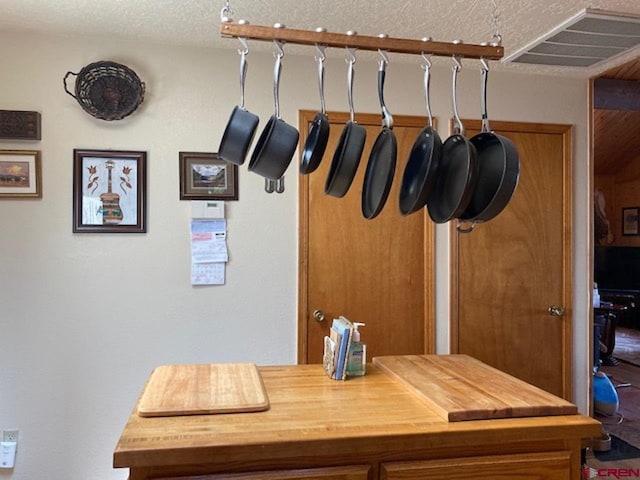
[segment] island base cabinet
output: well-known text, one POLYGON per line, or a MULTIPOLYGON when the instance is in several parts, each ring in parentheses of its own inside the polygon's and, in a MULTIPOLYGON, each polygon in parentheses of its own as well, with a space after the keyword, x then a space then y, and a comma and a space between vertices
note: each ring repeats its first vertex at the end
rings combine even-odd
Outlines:
POLYGON ((380 480, 493 480, 497 479, 506 480, 578 480, 572 478, 572 460, 570 451, 551 452, 507 455, 495 455, 476 457, 432 460, 382 463, 380 470, 380 480))

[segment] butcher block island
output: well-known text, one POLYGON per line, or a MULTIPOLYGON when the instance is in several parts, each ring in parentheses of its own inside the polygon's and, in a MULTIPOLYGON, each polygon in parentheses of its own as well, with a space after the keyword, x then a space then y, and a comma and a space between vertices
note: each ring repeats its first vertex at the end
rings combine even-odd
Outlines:
MULTIPOLYGON (((192 408, 199 403, 185 398, 184 391, 192 391, 210 400, 221 393, 229 399, 229 378, 222 382, 211 375, 212 387, 200 378, 189 383, 189 375, 202 375, 202 365, 173 366, 174 380, 165 373, 157 378, 152 374, 118 441, 113 458, 114 468, 129 468, 129 479, 197 480, 320 479, 365 480, 472 479, 580 480, 581 450, 591 439, 601 436, 601 423, 577 412, 571 404, 463 355, 380 356, 367 366, 367 375, 343 381, 329 380, 321 365, 270 366, 257 368, 261 381, 242 381, 242 391, 253 385, 260 390, 247 397, 263 399, 259 412, 225 408, 220 414, 205 401, 202 414, 192 408), (166 414, 140 415, 141 402, 148 398, 145 389, 152 388, 155 405, 164 397, 172 407, 166 414), (175 408, 177 394, 191 407, 175 408), (226 385, 222 393, 217 384, 226 385), (164 388, 158 379, 168 382, 164 388)), ((237 396, 240 404, 247 394, 237 396)))

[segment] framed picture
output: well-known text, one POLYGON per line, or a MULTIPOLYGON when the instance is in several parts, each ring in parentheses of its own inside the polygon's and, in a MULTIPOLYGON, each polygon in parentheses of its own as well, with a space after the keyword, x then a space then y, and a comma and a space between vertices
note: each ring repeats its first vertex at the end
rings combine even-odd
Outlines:
POLYGON ((42 198, 42 193, 41 152, 28 150, 0 150, 0 198, 16 199, 23 198, 42 198))
POLYGON ((138 151, 83 150, 74 149, 73 184, 73 233, 146 233, 146 152, 138 151))
POLYGON ((622 225, 623 235, 640 235, 639 221, 639 217, 640 207, 627 207, 622 209, 622 225))
POLYGON ((226 162, 215 153, 179 152, 180 200, 238 200, 238 165, 226 162))

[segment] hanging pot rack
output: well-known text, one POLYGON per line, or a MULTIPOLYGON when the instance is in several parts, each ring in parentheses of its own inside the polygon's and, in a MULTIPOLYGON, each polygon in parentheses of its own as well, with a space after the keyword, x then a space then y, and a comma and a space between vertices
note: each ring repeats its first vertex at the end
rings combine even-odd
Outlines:
POLYGON ((313 46, 318 45, 341 48, 355 48, 360 50, 377 51, 383 51, 395 53, 455 57, 476 59, 499 60, 504 56, 504 50, 500 43, 500 36, 497 42, 478 44, 466 44, 457 40, 451 43, 434 41, 429 38, 420 40, 389 37, 385 35, 375 36, 369 36, 354 34, 343 34, 324 31, 318 31, 284 28, 280 25, 276 27, 253 25, 242 21, 236 22, 222 20, 220 27, 221 36, 231 38, 240 38, 263 41, 272 41, 276 40, 288 43, 313 46))

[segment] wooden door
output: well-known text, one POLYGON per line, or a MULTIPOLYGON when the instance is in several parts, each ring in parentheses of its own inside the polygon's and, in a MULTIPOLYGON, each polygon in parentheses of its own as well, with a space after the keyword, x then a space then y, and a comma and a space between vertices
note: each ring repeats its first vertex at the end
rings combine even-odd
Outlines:
MULTIPOLYGON (((320 363, 322 359, 323 337, 328 334, 333 318, 343 315, 352 321, 365 322, 361 337, 367 346, 367 359, 377 355, 431 353, 433 349, 433 226, 425 209, 408 216, 399 214, 398 200, 402 174, 413 143, 426 121, 422 117, 394 116, 398 150, 397 168, 388 201, 379 216, 371 220, 364 219, 361 210, 362 184, 370 150, 381 128, 381 115, 357 115, 357 122, 367 128, 367 139, 362 159, 352 186, 344 197, 337 198, 324 194, 324 186, 333 155, 348 114, 328 113, 331 125, 330 137, 324 158, 315 172, 300 177, 299 305, 298 358, 299 363, 320 363), (318 323, 313 314, 316 310, 324 312, 325 320, 318 323)), ((300 111, 299 120, 302 146, 316 112, 300 111)))
MULTIPOLYGON (((459 234, 452 225, 452 352, 467 354, 566 399, 571 399, 572 279, 571 160, 571 126, 500 122, 492 122, 492 129, 513 141, 519 153, 521 168, 519 185, 506 209, 494 219, 478 226, 469 234, 459 234), (562 307, 565 315, 553 316, 548 309, 553 306, 562 307)), ((479 131, 481 122, 466 120, 465 124, 469 137, 479 131)))

